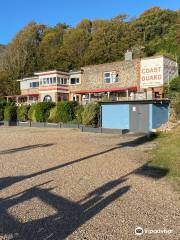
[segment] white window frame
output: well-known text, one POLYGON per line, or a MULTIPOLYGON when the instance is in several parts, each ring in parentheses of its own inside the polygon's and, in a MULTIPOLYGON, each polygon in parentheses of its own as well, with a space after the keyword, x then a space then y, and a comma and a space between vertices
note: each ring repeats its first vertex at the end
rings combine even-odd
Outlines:
POLYGON ((105 73, 104 71, 104 83, 107 84, 111 84, 112 82, 112 78, 111 74, 113 73, 107 71, 105 73), (108 79, 110 79, 110 82, 105 81, 108 79), (109 77, 105 76, 107 74, 109 74, 109 77))
POLYGON ((79 77, 71 77, 70 80, 70 85, 79 85, 81 82, 79 77), (75 79, 75 83, 73 84, 71 83, 71 79, 75 79), (77 79, 79 79, 79 82, 77 84, 77 79))
POLYGON ((115 72, 110 72, 106 71, 105 73, 104 71, 104 83, 106 84, 110 84, 120 82, 118 81, 120 80, 116 81, 117 72, 115 77, 115 79, 113 75, 115 75, 115 72), (107 77, 105 76, 105 74, 109 74, 111 76, 107 77), (107 79, 110 79, 110 82, 106 82, 107 79))

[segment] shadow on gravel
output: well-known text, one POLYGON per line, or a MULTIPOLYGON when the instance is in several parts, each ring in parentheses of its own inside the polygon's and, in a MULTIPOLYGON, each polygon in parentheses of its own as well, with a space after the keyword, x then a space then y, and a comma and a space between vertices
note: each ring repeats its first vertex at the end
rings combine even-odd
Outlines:
MULTIPOLYGON (((116 180, 111 181, 96 189, 92 192, 88 194, 85 198, 77 202, 70 201, 70 200, 55 194, 51 192, 52 188, 46 189, 39 187, 44 184, 42 184, 34 187, 18 194, 5 199, 0 199, 0 236, 11 236, 13 240, 41 240, 48 239, 52 240, 65 239, 82 225, 92 218, 100 212, 114 201, 130 190, 130 186, 119 187, 120 184, 126 181, 126 179, 121 178, 116 180), (11 214, 9 214, 8 209, 18 204, 22 204, 22 208, 25 201, 29 201, 33 198, 37 198, 47 206, 51 206, 52 208, 56 210, 56 214, 49 216, 36 220, 31 220, 25 223, 21 222, 11 214)), ((37 212, 37 218, 38 216, 38 210, 37 212)))
MULTIPOLYGON (((46 239, 51 240, 55 240, 66 239, 66 238, 89 220, 94 217, 105 208, 130 190, 133 187, 125 184, 129 176, 133 174, 158 179, 165 176, 169 171, 166 169, 162 169, 149 166, 150 163, 147 163, 136 169, 135 169, 121 177, 112 181, 110 181, 90 192, 84 198, 77 202, 72 201, 56 194, 52 192, 53 188, 46 188, 41 186, 50 183, 48 182, 31 188, 12 196, 0 200, 0 236, 11 236, 11 239, 16 240, 42 240, 46 239), (27 222, 21 222, 20 217, 25 217, 20 214, 21 206, 24 210, 23 203, 29 201, 29 203, 32 198, 37 198, 40 202, 45 204, 44 207, 49 206, 56 210, 56 214, 35 220, 30 220, 27 222), (19 217, 15 218, 13 215, 9 213, 9 209, 16 206, 18 204, 23 204, 16 209, 17 214, 19 210, 19 217)), ((149 141, 149 140, 143 137, 131 141, 119 144, 119 145, 104 151, 65 163, 57 166, 24 176, 20 176, 0 178, 0 190, 18 182, 50 172, 91 158, 112 151, 116 149, 130 146, 134 147, 149 141)), ((37 219, 39 213, 37 208, 37 219)), ((32 207, 35 209, 36 205, 32 207)))
MULTIPOLYGON (((103 154, 105 154, 120 148, 129 147, 136 147, 150 141, 154 140, 155 136, 149 137, 145 136, 141 136, 141 137, 134 139, 134 140, 118 144, 118 145, 112 148, 93 154, 74 160, 55 166, 51 168, 45 169, 41 171, 37 172, 24 176, 12 176, 14 177, 8 176, 9 177, 0 178, 0 190, 1 190, 10 186, 18 182, 31 178, 44 174, 75 164, 103 154)), ((151 177, 157 179, 163 177, 168 173, 168 169, 164 169, 156 167, 153 167, 149 166, 149 162, 134 171, 133 171, 128 174, 129 175, 134 173, 135 174, 141 175, 147 177, 151 177)), ((41 147, 46 147, 54 145, 52 144, 41 144, 37 145, 31 145, 32 148, 32 146, 41 147)), ((15 149, 12 149, 8 151, 12 151, 15 149)))
POLYGON ((151 163, 149 162, 145 164, 141 167, 134 171, 135 174, 140 175, 147 177, 152 177, 150 178, 158 179, 164 177, 168 174, 169 170, 165 168, 161 168, 148 165, 151 163))
POLYGON ((55 144, 51 143, 49 144, 42 144, 30 145, 17 148, 10 149, 2 151, 0 151, 0 155, 11 154, 18 152, 32 150, 32 149, 41 148, 49 147, 55 144))

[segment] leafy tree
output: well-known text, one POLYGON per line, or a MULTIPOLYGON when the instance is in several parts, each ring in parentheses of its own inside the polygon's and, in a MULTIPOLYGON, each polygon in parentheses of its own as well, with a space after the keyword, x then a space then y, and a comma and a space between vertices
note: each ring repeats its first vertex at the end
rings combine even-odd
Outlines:
POLYGON ((15 80, 31 75, 36 71, 58 68, 64 70, 77 69, 88 64, 95 64, 115 61, 124 59, 124 53, 128 50, 132 50, 135 57, 151 56, 155 54, 164 54, 169 55, 177 59, 180 64, 180 11, 175 11, 167 9, 162 9, 158 7, 153 7, 143 12, 139 17, 132 19, 127 19, 127 15, 119 15, 109 20, 102 20, 100 19, 92 21, 88 19, 84 19, 74 27, 70 27, 65 24, 60 24, 50 27, 44 25, 31 22, 21 30, 7 46, 0 45, 0 96, 19 94, 19 86, 15 80))
POLYGON ((64 38, 64 34, 68 26, 64 24, 58 24, 54 27, 45 29, 42 35, 42 38, 39 47, 41 61, 40 64, 40 68, 43 70, 51 69, 60 67, 58 56, 58 52, 63 43, 64 38))

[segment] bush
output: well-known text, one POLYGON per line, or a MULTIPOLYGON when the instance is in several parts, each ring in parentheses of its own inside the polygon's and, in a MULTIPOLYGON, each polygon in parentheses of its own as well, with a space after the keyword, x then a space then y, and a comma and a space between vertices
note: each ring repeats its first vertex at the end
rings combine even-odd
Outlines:
POLYGON ((28 112, 28 118, 30 121, 34 121, 35 123, 36 119, 35 114, 36 108, 36 104, 35 104, 31 105, 31 106, 28 112))
POLYGON ((84 107, 81 105, 77 106, 75 108, 75 115, 77 122, 77 123, 81 124, 82 122, 82 114, 84 110, 84 107))
POLYGON ((23 105, 19 107, 18 106, 17 113, 17 120, 20 121, 27 121, 28 119, 28 112, 30 108, 30 106, 23 105))
POLYGON ((100 108, 98 104, 96 103, 91 103, 87 105, 84 108, 84 110, 82 114, 82 122, 84 125, 96 127, 98 125, 99 117, 100 108))
POLYGON ((2 108, 0 108, 0 121, 3 121, 4 117, 4 109, 2 108))
POLYGON ((0 102, 0 121, 4 120, 4 109, 7 104, 7 102, 3 99, 1 99, 0 102))
POLYGON ((59 121, 57 110, 57 106, 53 107, 50 111, 49 118, 48 117, 48 122, 53 123, 58 123, 59 121))
POLYGON ((176 96, 175 103, 175 110, 176 118, 179 119, 180 119, 180 93, 176 96))
POLYGON ((7 105, 4 110, 4 120, 6 121, 10 121, 15 122, 17 119, 17 107, 15 106, 7 105))
POLYGON ((35 117, 37 122, 46 122, 48 118, 50 113, 50 109, 55 106, 55 104, 51 102, 41 102, 36 104, 35 113, 35 117))
POLYGON ((77 105, 77 103, 75 102, 62 101, 57 104, 57 118, 58 122, 66 123, 72 121, 75 117, 75 108, 77 105))

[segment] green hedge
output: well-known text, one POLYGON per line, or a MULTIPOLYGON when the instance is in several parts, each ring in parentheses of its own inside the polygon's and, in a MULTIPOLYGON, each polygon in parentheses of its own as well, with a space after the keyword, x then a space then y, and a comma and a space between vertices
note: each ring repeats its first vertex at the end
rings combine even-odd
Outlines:
POLYGON ((7 105, 4 110, 4 120, 6 121, 10 121, 14 122, 17 121, 17 107, 15 106, 7 105))
POLYGON ((32 104, 28 112, 28 120, 35 122, 36 120, 35 114, 36 108, 36 104, 32 104))
POLYGON ((4 120, 4 111, 5 107, 7 104, 7 103, 4 99, 0 99, 0 121, 4 120))
POLYGON ((27 121, 28 119, 28 112, 30 108, 30 106, 24 105, 20 106, 19 106, 17 110, 17 120, 20 121, 27 121))
POLYGON ((50 110, 49 119, 48 117, 48 122, 53 123, 58 123, 59 121, 57 110, 57 106, 56 106, 51 109, 50 110))
POLYGON ((175 107, 175 111, 177 119, 180 119, 180 93, 178 94, 177 94, 176 98, 175 107))
POLYGON ((37 122, 46 122, 48 118, 50 113, 50 109, 55 106, 55 104, 51 102, 39 102, 41 103, 37 103, 35 109, 35 118, 37 122))
POLYGON ((57 104, 57 121, 59 122, 66 123, 72 121, 74 118, 75 120, 75 108, 77 105, 77 103, 75 102, 62 101, 57 104))
POLYGON ((81 105, 79 105, 75 107, 75 117, 76 119, 79 124, 82 124, 82 116, 84 109, 85 108, 81 105))
POLYGON ((87 126, 97 127, 99 123, 99 118, 100 108, 98 104, 96 103, 90 103, 87 105, 85 105, 84 110, 82 113, 82 123, 87 126))

